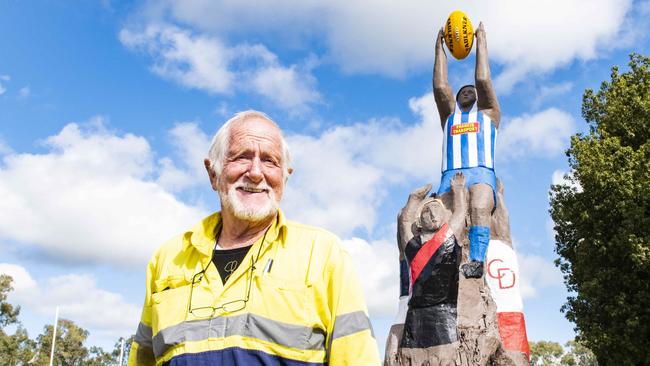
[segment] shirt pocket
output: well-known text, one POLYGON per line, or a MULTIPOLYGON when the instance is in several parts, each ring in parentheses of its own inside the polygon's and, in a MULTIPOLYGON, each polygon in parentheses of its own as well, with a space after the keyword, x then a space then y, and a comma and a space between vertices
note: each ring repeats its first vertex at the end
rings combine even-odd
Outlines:
POLYGON ((188 310, 191 284, 191 279, 189 280, 183 276, 169 276, 155 282, 154 287, 154 292, 151 296, 152 308, 152 323, 154 334, 164 329, 185 321, 188 310))
POLYGON ((279 324, 280 328, 287 327, 286 332, 291 333, 293 339, 288 346, 301 349, 318 349, 324 341, 324 331, 317 330, 323 328, 318 320, 313 299, 313 286, 300 281, 277 278, 266 274, 267 275, 254 277, 254 282, 255 308, 254 312, 279 324))
POLYGON ((311 303, 308 300, 311 286, 301 281, 289 280, 274 277, 267 274, 268 275, 254 277, 254 289, 259 298, 257 299, 266 314, 272 318, 291 324, 297 324, 304 325, 309 319, 309 311, 311 303))

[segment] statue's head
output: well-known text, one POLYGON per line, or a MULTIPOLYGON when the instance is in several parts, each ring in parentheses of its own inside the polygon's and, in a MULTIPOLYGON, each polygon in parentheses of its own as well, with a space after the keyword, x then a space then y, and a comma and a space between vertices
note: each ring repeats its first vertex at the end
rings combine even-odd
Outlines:
POLYGON ((443 225, 449 221, 451 213, 445 206, 443 202, 438 198, 430 197, 422 202, 422 203, 418 209, 416 217, 416 226, 420 232, 431 232, 439 230, 443 225))
POLYGON ((466 85, 461 87, 458 92, 456 96, 456 100, 463 110, 467 111, 473 106, 477 99, 476 89, 474 85, 466 85))

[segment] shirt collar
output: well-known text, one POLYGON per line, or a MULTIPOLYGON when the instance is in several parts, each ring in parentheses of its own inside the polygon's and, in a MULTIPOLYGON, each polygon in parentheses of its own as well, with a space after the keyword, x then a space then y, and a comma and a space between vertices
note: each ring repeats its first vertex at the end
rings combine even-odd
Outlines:
MULTIPOLYGON (((186 245, 194 246, 199 252, 206 256, 211 256, 215 243, 215 237, 216 229, 221 223, 221 215, 219 211, 205 218, 184 235, 186 245)), ((272 243, 279 239, 280 243, 284 246, 285 241, 280 236, 285 235, 286 223, 286 219, 282 210, 278 209, 276 217, 269 229, 265 237, 265 242, 272 243)))

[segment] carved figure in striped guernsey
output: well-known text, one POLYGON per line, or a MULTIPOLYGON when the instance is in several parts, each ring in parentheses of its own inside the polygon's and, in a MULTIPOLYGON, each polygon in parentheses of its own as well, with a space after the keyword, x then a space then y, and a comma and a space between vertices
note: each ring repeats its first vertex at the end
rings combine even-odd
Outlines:
POLYGON ((440 186, 437 193, 445 203, 448 199, 451 179, 460 171, 465 175, 469 192, 469 207, 471 224, 469 228, 470 250, 469 256, 470 262, 460 266, 466 278, 480 278, 484 272, 483 265, 489 242, 491 214, 495 207, 496 199, 495 194, 496 180, 494 158, 494 152, 500 117, 500 107, 490 77, 485 31, 481 22, 476 33, 476 54, 475 85, 464 85, 454 98, 448 79, 447 59, 442 46, 443 32, 441 28, 436 44, 433 82, 434 96, 444 133, 442 147, 442 173, 440 186))
POLYGON ((443 31, 439 32, 436 42, 433 83, 435 100, 443 129, 441 183, 435 194, 428 196, 432 186, 428 185, 411 192, 405 207, 399 212, 397 239, 400 255, 400 292, 398 314, 388 334, 385 351, 384 366, 475 366, 496 365, 522 366, 529 365, 529 351, 519 284, 519 268, 511 242, 508 212, 505 205, 503 185, 495 176, 494 152, 500 117, 500 108, 490 78, 485 31, 482 22, 475 33, 476 51, 475 84, 461 87, 455 97, 448 82, 447 59, 442 47, 443 31))

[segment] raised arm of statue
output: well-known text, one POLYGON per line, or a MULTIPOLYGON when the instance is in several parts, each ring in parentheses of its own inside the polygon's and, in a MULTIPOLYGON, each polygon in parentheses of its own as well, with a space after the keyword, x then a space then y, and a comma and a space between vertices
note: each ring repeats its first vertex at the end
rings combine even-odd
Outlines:
POLYGON ((414 236, 411 229, 416 217, 417 211, 422 202, 427 196, 432 187, 430 183, 411 192, 408 198, 406 205, 399 212, 397 221, 398 225, 398 244, 400 249, 400 253, 403 253, 405 247, 409 240, 414 236))
POLYGON ((478 104, 478 109, 487 114, 491 119, 495 127, 498 128, 500 119, 500 109, 497 97, 491 81, 489 62, 485 30, 482 21, 477 29, 475 38, 476 44, 476 57, 475 84, 477 92, 478 104))
POLYGON ((444 128, 446 121, 450 114, 453 113, 455 106, 455 99, 450 85, 448 81, 448 75, 447 58, 443 48, 444 32, 442 28, 441 28, 437 36, 435 50, 435 56, 433 78, 433 83, 434 97, 440 117, 442 128, 444 128))
POLYGON ((453 196, 453 212, 449 224, 456 238, 461 238, 466 225, 467 206, 467 190, 465 186, 466 182, 465 176, 461 172, 454 175, 451 181, 451 189, 453 196))

